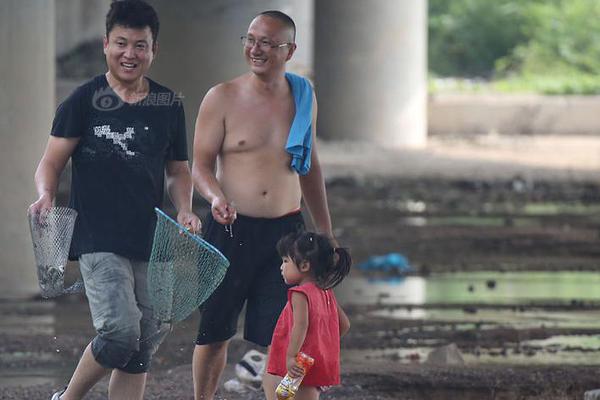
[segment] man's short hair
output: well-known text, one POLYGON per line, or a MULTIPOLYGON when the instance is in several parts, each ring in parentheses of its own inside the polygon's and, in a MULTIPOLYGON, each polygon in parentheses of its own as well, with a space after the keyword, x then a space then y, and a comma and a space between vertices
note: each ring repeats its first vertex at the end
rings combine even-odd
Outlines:
POLYGON ((294 22, 291 17, 284 13, 280 11, 276 10, 270 10, 259 13, 257 16, 267 16, 275 19, 283 23, 284 26, 292 31, 293 36, 292 37, 292 41, 295 42, 296 30, 296 26, 294 22))
POLYGON ((107 38, 116 24, 127 28, 142 29, 149 27, 151 31, 153 40, 153 46, 156 45, 159 31, 159 20, 156 12, 153 7, 144 1, 140 0, 113 0, 106 16, 106 34, 107 38))

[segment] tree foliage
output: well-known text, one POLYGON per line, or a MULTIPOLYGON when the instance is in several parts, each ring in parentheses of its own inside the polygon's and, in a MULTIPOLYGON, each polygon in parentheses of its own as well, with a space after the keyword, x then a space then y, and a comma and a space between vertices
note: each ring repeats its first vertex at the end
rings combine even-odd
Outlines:
POLYGON ((514 48, 525 41, 524 28, 525 17, 519 1, 509 0, 429 0, 429 42, 428 51, 430 70, 434 74, 442 76, 477 77, 490 77, 494 72, 496 60, 509 56, 514 48))
POLYGON ((472 77, 548 76, 555 75, 563 77, 572 75, 585 76, 600 75, 600 0, 429 0, 429 57, 430 73, 439 76, 472 77))

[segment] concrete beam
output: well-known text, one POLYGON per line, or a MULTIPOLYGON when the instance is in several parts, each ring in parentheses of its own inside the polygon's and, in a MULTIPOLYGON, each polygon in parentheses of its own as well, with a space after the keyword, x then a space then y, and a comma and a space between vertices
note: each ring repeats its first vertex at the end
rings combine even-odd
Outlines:
POLYGON ((2 195, 0 199, 0 219, 2 226, 0 233, 0 298, 11 298, 28 297, 38 292, 34 258, 26 215, 27 207, 37 198, 33 182, 34 171, 45 147, 54 112, 55 49, 54 44, 55 31, 54 0, 2 0, 0 4, 0 78, 0 147, 2 151, 0 163, 2 195))

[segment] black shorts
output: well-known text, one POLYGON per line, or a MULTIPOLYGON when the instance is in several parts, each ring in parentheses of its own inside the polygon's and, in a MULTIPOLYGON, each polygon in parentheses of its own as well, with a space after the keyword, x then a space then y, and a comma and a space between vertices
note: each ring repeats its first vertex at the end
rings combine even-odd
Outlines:
POLYGON ((276 244, 280 238, 289 233, 304 229, 302 214, 298 212, 277 218, 257 218, 238 215, 232 227, 232 237, 225 227, 214 220, 210 212, 204 224, 205 239, 219 249, 230 260, 230 265, 223 281, 211 296, 201 307, 201 319, 196 344, 201 345, 228 340, 236 334, 239 314, 247 300, 244 328, 244 338, 261 346, 270 345, 274 328, 281 312, 286 303, 288 286, 284 282, 280 272, 281 260, 276 250, 276 244))

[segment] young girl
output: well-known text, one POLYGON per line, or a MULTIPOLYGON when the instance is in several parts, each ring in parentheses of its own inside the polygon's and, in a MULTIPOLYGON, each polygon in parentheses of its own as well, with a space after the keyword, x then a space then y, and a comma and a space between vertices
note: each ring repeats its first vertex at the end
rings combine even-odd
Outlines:
POLYGON ((334 248, 327 237, 309 232, 301 232, 287 235, 278 242, 277 249, 282 258, 281 273, 287 285, 296 285, 288 290, 288 301, 278 320, 273 336, 269 354, 267 372, 263 381, 267 400, 276 400, 275 390, 282 377, 289 373, 293 378, 302 375, 302 369, 296 365, 295 357, 298 352, 303 352, 316 360, 304 379, 296 395, 295 400, 318 399, 322 387, 340 384, 340 337, 349 330, 350 323, 345 313, 338 305, 332 288, 341 282, 350 271, 351 259, 348 251, 342 248, 334 248))

